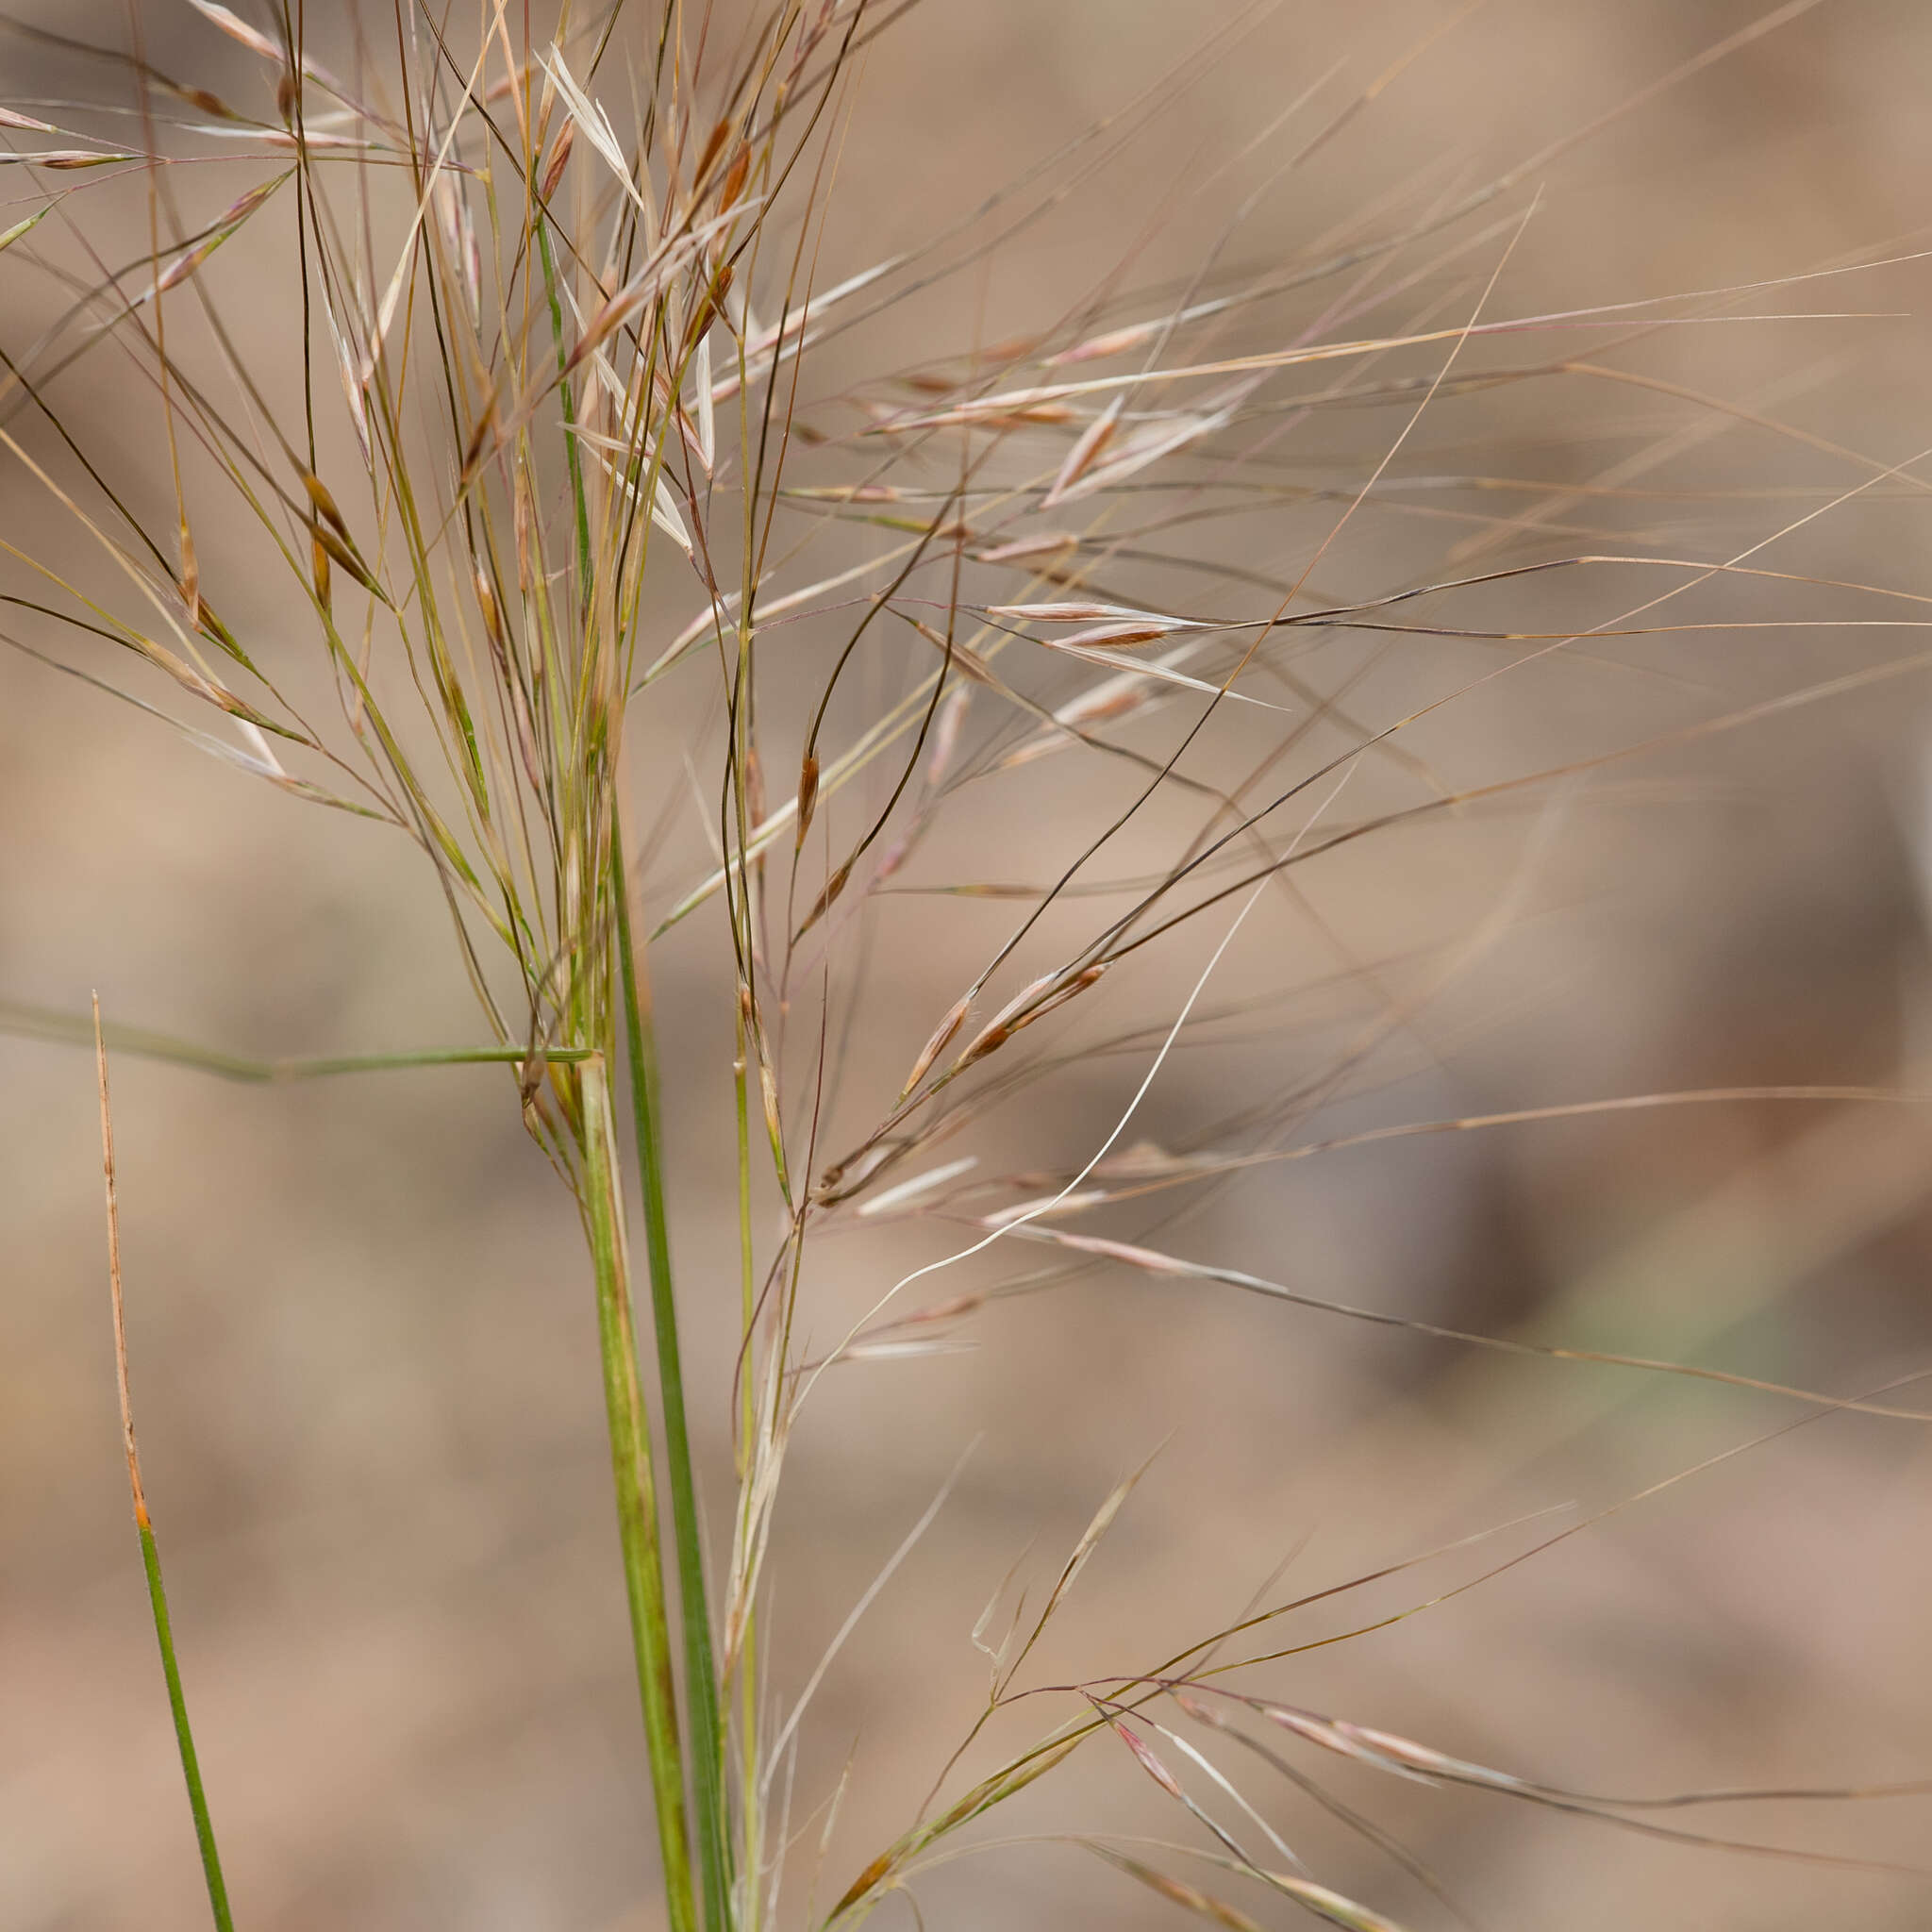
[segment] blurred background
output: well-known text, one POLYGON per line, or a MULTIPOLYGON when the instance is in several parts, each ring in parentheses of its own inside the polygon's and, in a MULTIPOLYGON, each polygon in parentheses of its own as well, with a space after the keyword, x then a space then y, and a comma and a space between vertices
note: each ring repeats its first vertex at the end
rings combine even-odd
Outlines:
MULTIPOLYGON (((614 1539, 588 1273, 568 1197, 527 1139, 507 1080, 487 1069, 392 1073, 268 1090, 122 1057, 113 1069, 133 1391, 189 1692, 238 1917, 252 1928, 649 1928, 653 1850, 614 1539)), ((776 1524, 774 1682, 789 1695, 970 1446, 946 1506, 830 1668, 807 1724, 785 1918, 819 1911, 908 1820, 984 1699, 972 1632, 1019 1568, 1039 1594, 1112 1485, 1159 1452, 1033 1665, 1038 1682, 1132 1671, 1269 1599, 1319 1590, 1540 1511, 1535 1521, 1309 1610, 1283 1645, 1423 1604, 1531 1542, 1808 1412, 1712 1384, 1493 1355, 1282 1307, 1231 1290, 1097 1270, 990 1303, 953 1338, 973 1346, 827 1377, 801 1428, 776 1524)), ((1217 998, 1305 989, 1260 1041, 1176 1054, 1128 1138, 1183 1143, 1202 1124, 1313 1078, 1387 1008, 1368 961, 1455 958, 1455 974, 1389 969, 1430 995, 1299 1137, 1698 1087, 1932 1088, 1932 773, 1924 679, 1902 677, 1613 768, 1601 784, 1365 841, 1309 871, 1310 916, 1256 928, 1213 984, 1217 998)), ((1932 1441, 1912 1424, 1840 1413, 1631 1505, 1491 1580, 1254 1682, 1294 1702, 1524 1774, 1611 1794, 1869 1784, 1932 1776, 1932 1441)), ((1851 1394, 1932 1366, 1932 1118, 1919 1106, 1855 1101, 1707 1104, 1368 1144, 1247 1175, 1172 1235, 1176 1249, 1332 1298, 1533 1341, 1720 1363, 1745 1374, 1851 1394)), ((252 1054, 376 1051, 480 1037, 430 875, 382 830, 254 787, 73 679, 0 652, 0 1000, 108 1017, 252 1054)), ((129 1522, 108 1323, 93 1071, 87 1053, 0 1037, 0 1922, 27 1932, 203 1923, 193 1847, 129 1522)), ((1582 485, 1556 514, 1564 546, 1725 557, 1868 485, 1752 560, 1932 594, 1922 485, 1872 477, 1932 444, 1924 264, 1800 285, 1754 306, 1838 318, 1686 330, 1638 366, 1801 435, 1587 378, 1463 395, 1427 418, 1328 573, 1349 592, 1545 554, 1414 479, 1456 472, 1582 485)), ((1446 26, 1337 140, 1257 204, 1236 250, 1245 264, 1302 250, 1433 169, 1445 199, 1584 125, 1766 11, 1735 0, 1291 4, 1203 63, 1117 167, 994 258, 984 280, 907 303, 866 340, 875 369, 1058 315, 1125 255, 1131 280, 1187 273, 1205 231, 1162 225, 1162 197, 1191 171, 1235 157, 1213 206, 1235 210, 1280 157, 1242 152, 1305 88, 1336 105, 1446 26)), ((1901 0, 1824 0, 1548 162, 1505 207, 1543 191, 1498 285, 1493 314, 1580 308, 1771 278, 1925 246, 1932 23, 1901 0)), ((825 280, 917 242, 1191 58, 1222 16, 1148 0, 926 0, 866 56, 824 243, 825 280)), ((1344 1804, 1373 1816, 1485 1927, 1905 1927, 1932 1924, 1926 1880, 1646 1839, 1489 1794, 1435 1790, 1356 1766, 1306 1761, 1344 1804)), ((1641 640, 1535 666, 1457 702, 1409 738, 1454 786, 1481 785, 1699 721, 1905 656, 1912 631, 1816 625, 1924 608, 1759 583, 1699 613, 1790 625, 1641 640)), ((652 955, 672 1108, 675 1243, 692 1305, 698 1428, 714 1502, 727 1494, 735 1292, 730 985, 721 924, 680 925, 652 955)), ((1014 1810, 1040 1842, 959 1859, 920 1894, 926 1924, 1178 1924, 1178 1914, 1053 1835, 1108 1828, 1186 1836, 1145 1775, 1102 1740, 1014 1810)), ((886 901, 842 1084, 850 1129, 876 1113, 1011 908, 917 892, 886 901)), ((923 877, 1039 880, 1089 768, 1043 760, 1022 783, 983 787, 923 877)), ((1927 1838, 1927 1798, 1660 1815, 1685 1828, 1844 1857, 1910 1864, 1927 1838)), ((991 1124, 1001 1167, 1048 1173, 1111 1128, 1147 1065, 1098 1054, 991 1124)), ((1412 1878, 1285 1782, 1269 1816, 1323 1879, 1416 1928, 1454 1922, 1412 1878)), ((954 1238, 917 1227, 827 1240, 809 1285, 825 1335, 954 1238)), ((137 0, 152 60, 269 113, 273 76, 186 6, 137 0)), ((1396 651, 1348 690, 1357 716, 1386 723, 1501 662, 1492 647, 1396 651)), ((0 39, 7 98, 58 100, 124 85, 38 42, 0 39)), ((1205 929, 1121 994, 1148 1024, 1170 1021, 1224 927, 1205 929)), ((1398 413, 1306 429, 1328 473, 1360 481, 1402 425, 1398 413)), ((709 867, 694 824, 652 857, 646 902, 659 910, 709 867)), ((225 609, 272 625, 277 591, 204 535, 225 609)), ((92 433, 145 423, 98 358, 74 404, 92 433)), ((25 546, 52 526, 29 479, 0 463, 0 531, 25 546)), ((124 43, 124 10, 15 0, 17 17, 124 43)), ((654 809, 683 783, 676 713, 635 757, 654 809)), ((1512 593, 1523 628, 1575 627, 1567 588, 1512 593)), ((1299 569, 1266 528, 1212 552, 1299 569)), ((1339 691, 1359 662, 1338 652, 1307 674, 1339 691)), ((237 299, 243 340, 267 343, 274 315, 237 299)))

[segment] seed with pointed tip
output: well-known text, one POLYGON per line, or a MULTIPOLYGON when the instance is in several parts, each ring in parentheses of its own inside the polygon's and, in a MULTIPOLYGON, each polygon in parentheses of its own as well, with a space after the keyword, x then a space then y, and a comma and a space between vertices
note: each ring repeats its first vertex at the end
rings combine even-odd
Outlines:
POLYGON ((555 193, 569 159, 574 145, 575 131, 575 120, 566 119, 553 154, 543 175, 540 188, 540 199, 547 203, 555 193))
POLYGON ((491 643, 500 657, 505 653, 505 637, 500 610, 491 585, 479 564, 475 570, 475 581, 479 610, 491 643))
POLYGON ((744 765, 746 805, 752 820, 756 824, 762 824, 766 814, 766 799, 761 759, 755 742, 747 746, 744 765))
POLYGON ((346 541, 350 537, 350 532, 331 492, 319 477, 303 468, 299 473, 305 489, 314 508, 346 541))
POLYGON ((835 1921, 864 1897, 892 1870, 894 1860, 891 1852, 880 1855, 859 1874, 833 1911, 830 1918, 835 1921))
POLYGON ((955 1071, 962 1070, 994 1051, 1010 1038, 1014 1028, 1005 1023, 995 1022, 988 1026, 972 1041, 957 1062, 955 1071))
POLYGON ((816 755, 808 752, 803 759, 797 797, 797 824, 795 848, 801 850, 813 817, 818 794, 820 765, 816 755))
POLYGON ((822 918, 844 890, 852 872, 852 861, 848 859, 836 870, 827 882, 800 928, 801 934, 822 918))
POLYGON ((496 413, 495 398, 491 396, 473 430, 464 450, 459 475, 466 483, 475 473, 482 458, 484 448, 494 425, 496 413))
POLYGON ((961 997, 948 1012, 920 1053, 902 1089, 901 1099, 913 1091, 959 1030, 971 1008, 971 993, 961 997))
POLYGON ((769 1063, 761 1056, 759 1063, 760 1092, 768 1133, 774 1149, 782 1147, 782 1129, 777 1091, 774 1077, 769 1063))
POLYGON ((513 527, 517 556, 519 591, 528 598, 536 584, 532 525, 533 516, 526 485, 520 476, 513 496, 513 527))
POLYGON ((191 620, 198 628, 201 621, 200 581, 197 558, 191 532, 184 519, 179 527, 179 537, 182 564, 178 587, 189 610, 191 620))
POLYGON ((1122 404, 1118 396, 1088 427, 1076 441, 1040 506, 1043 508, 1057 502, 1091 466, 1113 437, 1122 404))
POLYGON ((726 117, 717 122, 708 138, 693 173, 692 178, 694 187, 703 182, 728 138, 731 131, 731 121, 726 117))
POLYGON ((383 601, 388 602, 386 594, 357 555, 325 525, 319 523, 313 526, 314 539, 343 570, 364 588, 383 601))
POLYGON ((1111 1728, 1122 1738, 1141 1766, 1167 1791, 1175 1798, 1182 1798, 1183 1792, 1178 1781, 1137 1732, 1124 1723, 1109 1719, 1111 1728))

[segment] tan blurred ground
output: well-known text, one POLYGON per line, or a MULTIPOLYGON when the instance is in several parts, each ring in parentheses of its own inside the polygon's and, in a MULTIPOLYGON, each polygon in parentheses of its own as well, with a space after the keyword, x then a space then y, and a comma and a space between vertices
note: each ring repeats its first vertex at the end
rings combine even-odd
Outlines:
MULTIPOLYGON (((611 1526, 591 1300, 568 1203, 491 1073, 450 1070, 258 1091, 125 1059, 114 1070, 137 1416, 203 1756, 240 1920, 254 1931, 646 1927, 653 1856, 611 1526)), ((1120 1474, 1168 1443, 1038 1661, 1041 1680, 1141 1666, 1240 1608, 1284 1556, 1308 1590, 1537 1508, 1602 1506, 1790 1418, 1782 1404, 1590 1368, 1501 1361, 1236 1297, 1103 1274, 982 1315, 974 1353, 844 1373, 801 1433, 775 1549, 780 1684, 792 1689, 968 1443, 978 1442, 952 1503, 826 1678, 800 1770, 796 1823, 808 1829, 851 1755, 819 1907, 909 1817, 980 1693, 973 1621, 1024 1548, 1042 1580, 1120 1474)), ((1533 1775, 1613 1791, 1875 1782, 1932 1774, 1932 1679, 1924 1664, 1932 1458, 1912 1427, 1839 1416, 1710 1472, 1423 1616, 1273 1668, 1278 1694, 1533 1775)), ((1825 1081, 1930 1088, 1923 688, 1910 681, 1640 768, 1658 798, 1579 804, 1520 924, 1388 1059, 1391 1090, 1317 1121, 1315 1130, 1698 1085, 1825 1081)), ((1701 1108, 1394 1144, 1264 1174, 1185 1229, 1189 1251, 1445 1323, 1657 1354, 1706 1347, 1752 1374, 1851 1391, 1932 1363, 1932 1121, 1911 1108, 1701 1108)), ((94 692, 0 656, 0 995, 109 1015, 254 1052, 355 1050, 478 1037, 434 892, 399 841, 256 791, 94 692)), ((83 1053, 0 1041, 0 1925, 27 1932, 166 1931, 205 1920, 119 1461, 91 1068, 83 1053)), ((1558 162, 1508 274, 1507 308, 1574 308, 1803 271, 1924 222, 1932 25, 1914 4, 1825 4, 1558 162)), ((1132 0, 931 0, 870 56, 826 253, 850 265, 901 246, 1183 58, 1204 29, 1186 9, 1132 0)), ((1393 85, 1334 157, 1267 201, 1243 248, 1304 240, 1437 155, 1445 184, 1511 161, 1757 16, 1749 4, 1491 0, 1393 85)), ((1917 1927, 1932 1922, 1924 1882, 1650 1842, 1591 1823, 1308 1763, 1416 1849, 1482 1927, 1917 1927)), ((1002 256, 985 292, 989 329, 1051 314, 1127 246, 1196 151, 1271 116, 1339 58, 1365 80, 1449 9, 1372 3, 1289 7, 1198 82, 1101 193, 1002 256)), ((1458 781, 1479 780, 1914 648, 1911 640, 1793 630, 1657 646, 1646 676, 1567 667, 1458 710, 1425 741, 1458 781)), ((699 920, 655 955, 676 1131, 672 1162, 711 1492, 730 1480, 724 1399, 734 1318, 729 991, 719 928, 699 920)), ((1905 267, 1788 306, 1908 313, 1734 333, 1684 354, 1735 398, 1815 373, 1781 410, 1816 436, 1899 463, 1931 441, 1923 270, 1905 267)), ((1445 828, 1320 874, 1322 911, 1367 951, 1472 926, 1521 851, 1522 824, 1445 828)), ((921 1899, 934 1927, 1179 1923, 1075 1850, 1040 1845, 950 1866, 921 1899)), ((880 949, 852 1087, 889 1090, 996 920, 908 899, 898 944, 880 949)), ((1899 1861, 1927 1839, 1925 1800, 1797 1812, 1754 1805, 1665 1822, 1899 1861)), ((1664 410, 1628 393, 1566 391, 1459 408, 1491 469, 1549 473, 1549 440, 1664 410)), ((1926 591, 1923 503, 1890 496, 1796 540, 1792 566, 1926 591)), ((1450 1922, 1415 1885, 1279 1786, 1281 1827, 1322 1876, 1418 1928, 1450 1922)), ((1097 1752, 1014 1826, 1176 1831, 1140 1773, 1097 1752)), ((1139 1075, 1098 1063, 1022 1126, 1014 1164, 1103 1136, 1139 1075)), ((814 1288, 824 1328, 937 1246, 925 1235, 824 1248, 814 1288)), ((1847 489, 1862 473, 1738 430, 1701 458, 1712 488, 1773 479, 1847 489)), ((1156 1139, 1207 1116, 1256 1066, 1209 1052, 1164 1072, 1140 1124, 1156 1139)), ((161 0, 142 0, 152 58, 258 90, 245 58, 161 0)), ((986 814, 981 873, 1033 876, 1055 775, 986 814)), ((1381 1615, 1474 1574, 1466 1556, 1381 1586, 1357 1607, 1381 1615)), ((1347 1027, 1346 1001, 1275 1045, 1282 1080, 1347 1027)), ((1396 518, 1362 539, 1378 566, 1455 540, 1396 518)), ((92 1, 30 16, 111 40, 121 9, 92 1)), ((675 748, 646 725, 643 785, 675 790, 675 748)), ((1168 1010, 1201 952, 1145 981, 1147 1010, 1168 1010)), ((703 866, 694 839, 653 869, 654 897, 703 866)), ((8 535, 41 516, 10 474, 0 490, 8 535)), ((1187 232, 1153 246, 1148 274, 1192 259, 1187 232)), ((1293 1626, 1307 1638, 1342 1628, 1348 1598, 1293 1626)))

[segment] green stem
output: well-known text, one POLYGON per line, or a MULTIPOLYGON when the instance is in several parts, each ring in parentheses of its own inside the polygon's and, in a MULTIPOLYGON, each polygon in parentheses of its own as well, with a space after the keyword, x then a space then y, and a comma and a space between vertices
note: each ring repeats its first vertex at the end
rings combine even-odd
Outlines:
POLYGON ((648 1426, 639 1377, 617 1175, 616 1140, 606 1062, 600 1055, 583 1063, 579 1075, 584 1111, 584 1212, 595 1273, 601 1354, 622 1550, 659 1838, 664 1890, 671 1932, 695 1932, 697 1920, 687 1835, 684 1780, 648 1426))
POLYGON ((175 1647, 157 1543, 152 1527, 142 1506, 138 1525, 149 1595, 179 1756, 196 1833, 212 1917, 218 1932, 233 1932, 233 1921, 191 1727, 175 1647))
MULTIPOLYGON (((480 1064, 524 1065, 534 1057, 526 1046, 494 1046, 448 1048, 325 1057, 286 1057, 262 1058, 242 1056, 146 1029, 108 1026, 104 1029, 106 1044, 117 1053, 192 1068, 224 1078, 253 1084, 278 1084, 310 1078, 401 1068, 480 1064)), ((60 1044, 92 1045, 94 1036, 91 1019, 25 1003, 0 1000, 0 1035, 60 1044)), ((539 1057, 565 1064, 590 1058, 591 1048, 558 1048, 539 1057)))
MULTIPOLYGON (((754 1324, 757 1307, 753 1239, 748 1092, 748 1043, 742 1005, 734 997, 735 1042, 734 1077, 740 1262, 741 1325, 739 1450, 738 1474, 741 1485, 747 1481, 756 1457, 757 1403, 754 1324)), ((758 1622, 755 1603, 744 1607, 735 1666, 739 1677, 741 1779, 741 1800, 745 1869, 756 1874, 763 1852, 758 1750, 758 1622)), ((759 1916, 759 1899, 754 1886, 746 1888, 745 1925, 756 1929, 759 1916)))
POLYGON ((713 1932, 726 1932, 729 1925, 729 1852, 724 1781, 724 1744, 721 1702, 707 1598, 701 1526, 697 1510, 671 1262, 663 1164, 661 1100, 648 988, 636 967, 622 838, 614 819, 611 833, 612 894, 615 901, 624 1010, 626 1016, 631 1090, 678 1577, 699 1856, 708 1924, 713 1932))

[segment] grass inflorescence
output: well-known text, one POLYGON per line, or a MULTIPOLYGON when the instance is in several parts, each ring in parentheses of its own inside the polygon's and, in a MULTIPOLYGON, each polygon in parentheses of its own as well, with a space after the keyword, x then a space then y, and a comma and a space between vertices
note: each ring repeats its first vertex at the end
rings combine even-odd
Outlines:
MULTIPOLYGON (((824 1375, 946 1350, 989 1301, 1106 1267, 1480 1348, 1750 1391, 1819 1414, 1926 1420, 1907 1391, 1832 1392, 1718 1362, 1478 1333, 1191 1256, 1186 1228, 1237 1176, 1385 1140, 1651 1108, 1924 1104, 1872 1082, 1646 1092, 1316 1134, 1311 1125, 1516 918, 1549 829, 1584 785, 1926 668, 1921 650, 1700 713, 1690 723, 1473 779, 1436 769, 1427 728, 1508 675, 1656 641, 1800 623, 1923 627, 1924 598, 1780 569, 1773 545, 1853 499, 1923 488, 1909 465, 1857 457, 1842 488, 1721 499, 1758 520, 1735 542, 1692 541, 1653 468, 1729 428, 1786 436, 1774 414, 1650 372, 1636 352, 1673 330, 1835 314, 1855 264, 1612 308, 1514 313, 1508 270, 1552 166, 1591 134, 1807 10, 1780 7, 1487 179, 1409 182, 1283 260, 1241 260, 1246 202, 1172 277, 1138 276, 1135 256, 1016 339, 985 341, 977 276, 1253 30, 1246 13, 1185 50, 1169 81, 894 255, 832 261, 828 220, 869 53, 909 8, 882 0, 558 8, 539 31, 523 7, 239 10, 193 0, 202 42, 255 63, 242 93, 163 70, 134 28, 91 66, 121 116, 27 102, 0 118, 23 213, 0 223, 5 285, 34 290, 45 326, 0 329, 0 458, 69 523, 65 548, 1 541, 10 643, 150 714, 236 775, 410 841, 442 901, 486 1040, 476 1046, 268 1061, 8 1002, 8 1031, 104 1043, 108 1047, 262 1083, 405 1065, 488 1062, 578 1208, 593 1281, 611 1467, 667 1921, 675 1932, 858 1922, 940 1864, 988 1845, 973 1828, 1079 1752, 1121 1747, 1196 1834, 1169 1856, 1100 1833, 1068 1837, 1178 1909, 1235 1928, 1258 1922, 1210 1885, 1357 1928, 1396 1924, 1307 1871, 1229 1767, 1259 1765, 1355 1829, 1440 1902, 1438 1877, 1283 1754, 1291 1741, 1362 1767, 1761 1856, 1807 1856, 1656 1818, 1742 1798, 1869 1797, 1877 1788, 1602 1797, 1534 1781, 1229 1682, 1299 1653, 1307 1593, 1263 1604, 1143 1671, 1042 1684, 1027 1669, 1136 1479, 1111 1492, 1037 1604, 981 1619, 987 1702, 899 1837, 821 1883, 791 1781, 816 1675, 789 1706, 768 1667, 769 1554, 788 1448, 824 1375), (1149 1143, 1138 1109, 1174 1051, 1282 1039, 1291 986, 1224 995, 1216 975, 1267 921, 1332 941, 1302 882, 1325 858, 1520 810, 1533 828, 1489 916, 1454 944, 1336 965, 1375 1006, 1291 1084, 1236 1095, 1186 1142, 1149 1143), (734 1029, 738 1350, 727 1387, 688 1385, 667 1145, 686 1105, 660 1072, 649 974, 653 948, 697 925, 734 1029), (1542 481, 1424 444, 1441 411, 1557 384, 1682 410, 1621 465, 1542 481), (874 1030, 865 986, 905 902, 985 908, 1002 923, 903 1043, 874 1030), (1137 1084, 1099 1136, 1001 1173, 978 1131, 1114 1060, 1137 1084), (818 1306, 811 1260, 826 1237, 905 1224, 937 1235, 933 1259, 818 1306), (104 438, 75 396, 110 358, 150 406, 142 428, 104 438), (938 289, 961 321, 909 362, 874 345, 938 289), (734 1489, 702 1496, 691 1415, 729 1415, 734 1489), (1391 655, 1424 641, 1473 653, 1391 701, 1391 655), (1426 569, 1352 547, 1380 514, 1425 529, 1426 569), (1765 590, 1824 598, 1818 619, 1758 615, 1765 590), (1026 1272, 991 1288, 967 1263, 985 1255, 1026 1272), (982 1763, 1011 1712, 1040 1727, 982 1763)), ((1258 154, 1274 190, 1346 137, 1435 40, 1360 87, 1320 83, 1170 188, 1164 225, 1190 233, 1258 154)), ((227 1914, 143 1511, 142 1542, 217 1922, 227 1914)), ((13 23, 24 45, 78 59, 77 43, 13 23)))

